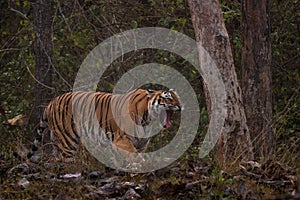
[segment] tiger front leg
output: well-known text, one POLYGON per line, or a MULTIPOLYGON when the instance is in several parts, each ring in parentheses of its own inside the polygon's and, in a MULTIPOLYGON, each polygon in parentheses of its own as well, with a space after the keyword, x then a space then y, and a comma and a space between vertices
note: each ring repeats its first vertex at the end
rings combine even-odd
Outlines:
POLYGON ((137 150, 130 139, 124 134, 124 135, 115 136, 113 143, 117 149, 118 155, 115 156, 116 163, 118 163, 118 168, 123 169, 125 169, 127 171, 135 171, 141 168, 144 161, 145 161, 140 154, 136 154, 139 152, 137 150), (125 162, 122 161, 126 160, 125 161, 125 162))

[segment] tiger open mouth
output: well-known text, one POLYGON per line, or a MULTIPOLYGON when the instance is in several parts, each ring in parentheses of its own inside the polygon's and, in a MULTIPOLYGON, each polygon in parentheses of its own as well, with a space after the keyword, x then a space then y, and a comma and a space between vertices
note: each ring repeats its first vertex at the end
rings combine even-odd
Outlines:
POLYGON ((164 128, 169 128, 171 125, 171 119, 174 113, 175 113, 182 110, 183 109, 179 106, 170 106, 169 105, 168 110, 166 110, 162 112, 161 112, 160 117, 161 125, 162 123, 164 128))
POLYGON ((171 125, 171 121, 170 123, 171 119, 172 114, 173 116, 173 111, 169 110, 166 110, 164 113, 164 121, 163 119, 164 124, 163 127, 165 128, 169 128, 171 125))

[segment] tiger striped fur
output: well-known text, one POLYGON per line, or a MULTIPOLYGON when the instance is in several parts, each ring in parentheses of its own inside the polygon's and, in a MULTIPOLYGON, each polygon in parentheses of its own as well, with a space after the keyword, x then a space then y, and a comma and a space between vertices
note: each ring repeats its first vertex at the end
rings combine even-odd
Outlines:
MULTIPOLYGON (((182 107, 180 100, 174 90, 161 91, 137 89, 125 94, 115 94, 100 92, 71 92, 63 94, 53 99, 45 109, 40 123, 40 127, 38 131, 40 138, 47 128, 50 130, 56 144, 65 156, 69 157, 74 155, 80 144, 80 138, 83 134, 87 135, 92 134, 106 134, 107 139, 110 135, 111 142, 117 147, 129 152, 145 152, 150 139, 137 137, 141 129, 137 129, 133 127, 132 123, 129 123, 130 117, 133 122, 140 127, 145 131, 149 131, 146 127, 154 121, 159 120, 163 121, 163 125, 168 128, 170 125, 170 117, 174 111, 180 111, 182 107), (94 115, 102 131, 95 130, 94 121, 94 115), (122 116, 124 112, 129 112, 129 116, 122 116), (96 114, 92 113, 93 107, 96 114), (134 133, 128 134, 128 130, 134 133)), ((35 141, 35 146, 38 146, 39 141, 35 141)))

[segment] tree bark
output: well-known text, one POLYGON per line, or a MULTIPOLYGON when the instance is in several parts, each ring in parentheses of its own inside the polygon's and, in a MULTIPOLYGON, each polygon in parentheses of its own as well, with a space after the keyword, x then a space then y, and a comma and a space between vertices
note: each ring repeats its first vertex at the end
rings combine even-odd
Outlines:
MULTIPOLYGON (((253 155, 252 146, 248 127, 246 122, 246 118, 243 106, 240 86, 239 86, 235 70, 228 34, 223 19, 219 0, 212 0, 208 1, 204 0, 188 0, 197 43, 199 52, 199 46, 202 46, 210 55, 216 64, 224 82, 227 95, 227 114, 222 132, 216 147, 216 157, 219 164, 224 168, 237 164, 241 160, 253 160, 253 155)), ((211 104, 208 91, 204 86, 207 103, 207 108, 209 116, 211 115, 211 109, 210 111, 211 104)))
POLYGON ((44 107, 50 100, 52 95, 51 87, 52 83, 52 73, 53 73, 51 57, 52 55, 52 42, 51 38, 52 34, 52 21, 53 17, 52 10, 52 0, 36 0, 33 5, 34 21, 34 27, 35 37, 34 44, 35 66, 35 73, 34 96, 34 102, 33 121, 34 125, 38 123, 44 107))
POLYGON ((269 157, 272 153, 273 142, 272 119, 272 99, 271 76, 271 55, 270 32, 270 11, 269 0, 244 0, 242 3, 242 36, 243 40, 242 57, 242 74, 241 83, 243 94, 243 99, 251 137, 254 144, 254 149, 255 155, 262 158, 269 157))

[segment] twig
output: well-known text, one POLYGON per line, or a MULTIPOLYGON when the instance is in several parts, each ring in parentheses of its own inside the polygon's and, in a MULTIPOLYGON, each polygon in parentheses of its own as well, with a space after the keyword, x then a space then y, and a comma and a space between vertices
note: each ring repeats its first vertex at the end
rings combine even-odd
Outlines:
POLYGON ((24 18, 28 20, 28 17, 23 13, 22 12, 12 8, 9 9, 14 12, 15 12, 24 18))
POLYGON ((11 51, 19 51, 21 49, 15 48, 7 48, 5 49, 1 49, 0 52, 11 51))
POLYGON ((63 13, 61 6, 59 1, 57 1, 57 6, 60 13, 67 26, 68 29, 72 36, 73 34, 73 33, 69 24, 67 21, 67 20, 64 14, 63 13))
POLYGON ((255 178, 256 179, 261 179, 262 177, 262 175, 253 173, 252 172, 248 172, 244 166, 240 165, 240 170, 244 175, 255 178))
POLYGON ((274 124, 280 120, 282 115, 283 115, 290 111, 291 107, 290 109, 290 104, 291 104, 293 99, 294 99, 296 95, 299 95, 295 92, 289 99, 287 103, 286 104, 286 105, 283 110, 276 114, 275 118, 274 116, 274 120, 273 124, 274 124))
MULTIPOLYGON (((49 54, 48 54, 42 41, 40 38, 40 37, 39 33, 35 33, 36 37, 40 43, 42 47, 42 49, 47 57, 47 58, 55 73, 59 74, 57 75, 69 86, 70 90, 72 87, 63 77, 54 66, 51 58, 49 54)), ((14 12, 15 12, 20 15, 27 20, 28 20, 29 23, 32 27, 33 25, 33 24, 24 13, 21 12, 12 8, 10 10, 14 12)), ((27 65, 27 68, 28 72, 29 71, 31 76, 35 78, 34 79, 38 82, 39 82, 39 84, 43 85, 48 88, 50 89, 54 89, 53 88, 49 88, 49 86, 47 86, 38 81, 33 75, 30 70, 28 70, 29 69, 27 65)))
POLYGON ((276 186, 292 185, 292 181, 290 180, 260 180, 256 182, 258 183, 262 183, 271 185, 276 186))
POLYGON ((35 78, 35 77, 30 70, 27 64, 25 63, 27 70, 34 80, 37 82, 41 85, 47 88, 48 89, 54 90, 52 89, 55 89, 51 87, 46 85, 35 78))

